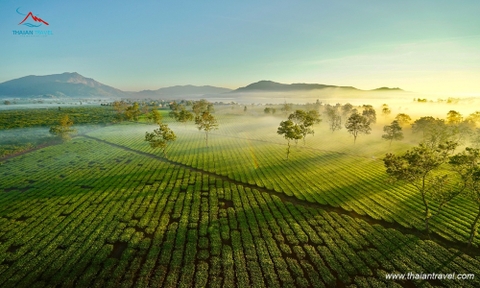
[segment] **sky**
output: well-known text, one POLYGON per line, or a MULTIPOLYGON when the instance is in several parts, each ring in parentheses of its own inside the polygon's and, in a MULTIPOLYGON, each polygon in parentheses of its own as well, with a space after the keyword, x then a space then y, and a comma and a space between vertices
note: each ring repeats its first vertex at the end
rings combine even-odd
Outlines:
POLYGON ((480 1, 409 0, 395 1, 373 0, 315 1, 251 0, 235 1, 198 0, 140 1, 66 1, 50 0, 20 1, 0 0, 0 83, 28 75, 44 75, 74 72, 128 92, 178 85, 210 85, 231 88, 237 88, 261 80, 270 80, 283 83, 315 83, 352 86, 362 89, 372 89, 385 86, 396 87, 415 92, 459 96, 480 96, 480 1), (50 24, 32 28, 19 24, 29 12, 50 24), (31 36, 13 35, 18 30, 50 31, 48 36, 31 36))

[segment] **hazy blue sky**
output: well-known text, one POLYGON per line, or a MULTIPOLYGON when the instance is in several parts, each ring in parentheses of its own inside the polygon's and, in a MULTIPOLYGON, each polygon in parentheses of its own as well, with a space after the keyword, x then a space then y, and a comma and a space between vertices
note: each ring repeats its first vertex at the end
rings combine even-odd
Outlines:
POLYGON ((480 0, 465 1, 417 0, 387 1, 383 0, 347 1, 215 1, 211 0, 181 1, 55 1, 12 1, 0 0, 0 82, 28 75, 43 75, 74 71, 109 85, 125 90, 155 89, 166 86, 183 84, 212 85, 235 88, 263 79, 286 83, 298 82, 351 85, 364 90, 383 86, 397 87, 416 92, 474 93, 480 96, 480 0), (51 25, 33 29, 18 24, 25 17, 15 11, 26 14, 30 11, 51 25), (53 35, 45 37, 25 37, 13 34, 13 30, 51 30, 53 35))

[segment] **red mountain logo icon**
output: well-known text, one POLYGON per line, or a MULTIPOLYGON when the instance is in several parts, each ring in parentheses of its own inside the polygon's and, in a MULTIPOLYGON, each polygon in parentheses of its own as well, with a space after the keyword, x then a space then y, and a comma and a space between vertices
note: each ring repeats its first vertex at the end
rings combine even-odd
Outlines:
POLYGON ((40 22, 44 24, 49 25, 47 22, 38 17, 32 14, 34 13, 30 12, 29 12, 25 18, 17 25, 19 25, 25 22, 29 17, 33 19, 32 20, 36 22, 40 22))

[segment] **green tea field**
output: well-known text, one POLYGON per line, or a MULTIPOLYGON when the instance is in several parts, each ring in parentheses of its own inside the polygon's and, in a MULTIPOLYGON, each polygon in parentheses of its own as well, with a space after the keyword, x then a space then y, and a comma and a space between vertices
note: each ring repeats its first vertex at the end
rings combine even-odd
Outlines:
POLYGON ((166 158, 160 150, 152 149, 144 140, 145 132, 156 128, 153 124, 127 122, 99 128, 78 135, 68 142, 49 146, 0 161, 0 287, 480 287, 480 237, 475 238, 472 247, 465 249, 470 225, 475 216, 475 205, 461 197, 455 199, 444 212, 431 220, 432 238, 425 235, 421 197, 409 185, 388 183, 382 158, 389 152, 403 152, 415 144, 414 140, 395 141, 391 146, 381 138, 378 125, 370 135, 360 135, 355 144, 345 129, 331 133, 323 122, 315 126, 315 133, 292 145, 289 161, 285 159, 286 140, 276 133, 281 116, 225 113, 218 115, 219 129, 210 133, 207 148, 204 134, 191 124, 184 125, 165 119, 178 137, 168 146, 166 158), (464 275, 470 279, 388 279, 407 273, 436 273, 464 275))

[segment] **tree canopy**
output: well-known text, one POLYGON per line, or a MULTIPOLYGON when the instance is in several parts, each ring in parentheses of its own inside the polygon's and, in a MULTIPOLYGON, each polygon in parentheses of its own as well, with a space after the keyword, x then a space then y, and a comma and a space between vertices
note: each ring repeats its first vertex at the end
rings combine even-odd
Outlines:
POLYGON ((348 119, 345 125, 345 126, 347 130, 354 138, 354 143, 356 143, 356 140, 359 134, 370 134, 371 131, 370 122, 367 117, 364 116, 357 113, 353 113, 348 119))
POLYGON ((384 126, 383 131, 386 133, 382 135, 382 138, 388 141, 390 141, 390 146, 392 142, 394 140, 401 140, 403 139, 403 135, 402 128, 399 124, 397 120, 395 120, 389 125, 384 126))
POLYGON ((214 108, 213 104, 204 99, 200 99, 202 100, 196 101, 194 102, 192 106, 192 110, 196 117, 197 117, 203 113, 204 112, 214 113, 214 108))
MULTIPOLYGON (((335 106, 327 105, 325 108, 325 113, 329 127, 329 129, 333 132, 342 128, 341 123, 341 117, 339 111, 339 109, 335 106)), ((351 111, 351 108, 350 110, 347 111, 351 111)))
POLYGON ((145 137, 145 141, 148 141, 151 147, 154 148, 161 148, 163 153, 165 157, 167 156, 166 151, 168 143, 176 140, 176 136, 174 132, 169 128, 167 124, 160 123, 156 123, 159 125, 159 128, 154 130, 153 132, 146 132, 145 137))
POLYGON ((288 119, 293 121, 299 128, 301 132, 301 134, 305 144, 307 134, 314 134, 313 125, 321 122, 320 116, 317 110, 311 110, 307 112, 303 110, 296 110, 295 112, 289 115, 288 119))
POLYGON ((449 163, 459 175, 465 187, 465 193, 466 198, 474 203, 477 208, 476 217, 472 222, 470 228, 470 233, 468 241, 468 247, 470 247, 474 238, 477 234, 479 225, 480 215, 480 150, 467 147, 464 151, 451 157, 449 163))
POLYGON ((71 138, 70 134, 76 132, 76 130, 70 127, 73 125, 73 121, 70 119, 68 115, 64 115, 59 121, 59 125, 52 126, 49 131, 50 133, 59 137, 64 141, 67 141, 71 139, 71 138))
POLYGON ((395 120, 397 120, 400 126, 404 127, 405 126, 409 125, 411 121, 412 120, 410 116, 404 113, 399 113, 395 118, 395 120))
POLYGON ((376 123, 376 112, 372 105, 363 105, 363 108, 362 115, 368 119, 369 123, 376 123))
POLYGON ((383 160, 387 173, 393 181, 403 181, 411 185, 416 188, 420 195, 424 206, 424 212, 425 228, 428 235, 430 234, 429 221, 432 217, 430 201, 435 201, 438 203, 437 208, 437 214, 450 201, 461 193, 461 189, 455 189, 456 185, 445 185, 449 178, 448 174, 442 173, 432 173, 443 165, 447 160, 458 144, 450 141, 433 148, 423 143, 401 155, 395 155, 389 152, 383 160))

